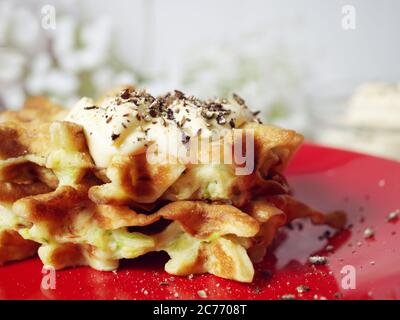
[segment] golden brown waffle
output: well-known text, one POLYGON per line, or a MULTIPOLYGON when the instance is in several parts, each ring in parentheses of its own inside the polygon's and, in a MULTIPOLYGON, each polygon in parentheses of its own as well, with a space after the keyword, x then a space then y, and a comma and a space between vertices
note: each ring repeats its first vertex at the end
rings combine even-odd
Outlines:
POLYGON ((0 225, 1 232, 0 262, 22 259, 34 255, 39 245, 29 240, 24 240, 17 231, 30 225, 26 220, 15 215, 11 208, 15 201, 29 196, 48 193, 57 188, 64 172, 68 171, 69 182, 77 181, 86 174, 86 167, 91 167, 92 163, 86 148, 86 142, 80 127, 69 123, 50 122, 59 117, 64 111, 59 107, 52 104, 47 100, 42 98, 30 99, 20 111, 6 111, 1 114, 0 133, 0 225), (77 163, 78 168, 74 168, 74 151, 82 161, 77 163), (61 169, 59 163, 63 164, 61 169))
POLYGON ((92 187, 89 193, 90 198, 96 203, 107 204, 128 204, 133 202, 142 203, 153 203, 159 199, 162 195, 182 174, 185 169, 184 164, 151 164, 146 161, 146 153, 132 156, 126 155, 118 155, 114 156, 110 165, 107 169, 106 174, 107 178, 112 182, 101 185, 92 187))
MULTIPOLYGON (((39 255, 46 264, 50 264, 57 268, 67 266, 66 261, 73 262, 69 266, 88 264, 97 269, 108 270, 117 268, 119 258, 132 258, 150 251, 159 250, 165 250, 170 253, 172 249, 170 238, 165 235, 171 233, 171 227, 159 234, 152 237, 136 232, 128 232, 126 227, 136 227, 147 226, 161 219, 172 220, 179 226, 180 234, 184 235, 186 240, 198 243, 203 249, 198 253, 211 255, 207 265, 211 268, 211 261, 221 264, 224 260, 220 260, 205 248, 219 246, 221 241, 226 244, 234 245, 233 241, 229 240, 229 236, 249 238, 255 235, 258 231, 258 223, 251 217, 235 207, 226 205, 207 204, 202 202, 182 201, 170 203, 154 213, 149 215, 137 212, 127 207, 122 207, 106 205, 97 205, 88 199, 86 191, 63 185, 53 192, 24 198, 15 202, 12 212, 29 223, 33 227, 20 229, 20 233, 26 238, 43 244, 39 251, 39 255), (227 236, 225 242, 218 238, 227 236), (68 244, 67 249, 63 248, 63 244, 68 244), (68 258, 68 253, 74 257, 68 258), (79 255, 79 260, 74 258, 79 255)), ((237 269, 236 265, 229 265, 221 270, 227 270, 237 269)), ((196 271, 192 268, 199 265, 191 267, 189 274, 196 271)), ((225 277, 234 278, 233 275, 225 274, 225 277)), ((183 271, 171 271, 180 275, 183 271)), ((178 239, 174 236, 173 241, 178 239)))
MULTIPOLYGON (((253 197, 254 193, 265 192, 272 189, 270 177, 280 174, 286 167, 288 162, 303 140, 302 136, 291 130, 286 130, 271 126, 256 124, 248 124, 243 127, 243 136, 249 130, 254 130, 254 139, 255 163, 253 173, 246 175, 235 175, 237 165, 233 164, 213 163, 203 163, 183 165, 175 159, 170 159, 171 163, 163 164, 150 164, 146 159, 146 153, 133 156, 126 156, 120 155, 114 156, 105 174, 111 182, 103 185, 93 187, 89 193, 91 199, 97 203, 120 204, 128 204, 132 202, 152 203, 161 197, 169 201, 186 200, 231 200, 236 206, 240 206, 253 197), (214 189, 221 190, 215 195, 210 197, 205 190, 209 187, 211 182, 214 189)), ((232 148, 232 144, 227 146, 221 145, 222 153, 226 152, 222 148, 232 148)))
POLYGON ((42 123, 55 121, 63 119, 67 113, 66 109, 54 103, 50 100, 45 97, 32 97, 28 98, 22 108, 18 110, 8 110, 1 112, 0 117, 0 122, 10 122, 27 124, 32 123, 38 124, 42 123))
POLYGON ((17 231, 20 228, 25 226, 27 222, 25 220, 18 217, 12 212, 11 208, 14 202, 29 195, 40 194, 46 192, 50 192, 51 188, 47 185, 41 182, 35 182, 23 184, 19 184, 14 182, 8 182, 0 181, 0 265, 8 261, 20 260, 35 255, 38 248, 38 244, 32 241, 23 239, 17 231))
POLYGON ((0 265, 6 262, 25 259, 34 255, 35 255, 39 246, 38 244, 32 241, 26 240, 21 237, 18 232, 14 231, 15 230, 0 229, 0 265))

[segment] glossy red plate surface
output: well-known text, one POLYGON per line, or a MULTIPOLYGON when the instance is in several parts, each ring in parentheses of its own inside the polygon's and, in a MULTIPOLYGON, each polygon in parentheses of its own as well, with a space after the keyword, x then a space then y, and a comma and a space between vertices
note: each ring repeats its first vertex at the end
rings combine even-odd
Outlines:
POLYGON ((253 284, 243 284, 209 275, 199 275, 192 278, 171 276, 162 271, 167 257, 163 254, 151 254, 133 261, 124 261, 117 272, 99 272, 87 267, 58 271, 56 275, 56 290, 41 290, 42 266, 38 258, 9 264, 0 268, 0 299, 198 299, 198 290, 205 290, 209 299, 280 299, 282 295, 293 294, 298 299, 400 299, 400 222, 385 220, 388 214, 400 208, 400 163, 354 153, 307 144, 302 147, 287 171, 287 176, 298 198, 324 211, 342 209, 348 212, 350 227, 338 234, 330 230, 329 240, 326 236, 328 228, 323 226, 313 226, 306 222, 294 223, 292 229, 286 228, 279 235, 275 248, 271 249, 264 261, 256 266, 256 275, 253 284), (343 280, 342 267, 351 265, 355 271, 356 289, 345 289, 342 285, 343 280), (308 263, 308 257, 315 254, 328 256, 328 265, 313 266, 308 263), (362 232, 371 226, 376 234, 373 238, 365 239, 362 232), (308 292, 299 294, 296 289, 300 284, 311 288, 308 292), (333 251, 323 250, 328 244, 333 246, 333 251))

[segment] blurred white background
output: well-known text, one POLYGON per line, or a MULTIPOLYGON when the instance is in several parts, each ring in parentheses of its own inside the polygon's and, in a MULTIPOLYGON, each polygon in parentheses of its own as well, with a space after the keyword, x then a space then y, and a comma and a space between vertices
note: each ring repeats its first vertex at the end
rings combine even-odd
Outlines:
MULTIPOLYGON (((333 101, 344 104, 358 84, 374 82, 397 83, 400 79, 400 0, 355 0, 351 1, 333 0, 328 1, 310 0, 217 0, 95 0, 75 1, 59 0, 37 1, 0 0, 0 106, 5 107, 19 107, 27 95, 46 94, 70 107, 81 95, 97 96, 102 92, 117 85, 130 82, 147 88, 155 94, 178 88, 201 97, 224 96, 234 92, 243 96, 254 109, 261 110, 265 121, 293 127, 303 131, 312 139, 319 140, 323 128, 316 129, 321 122, 314 115, 328 113, 333 101), (55 29, 43 28, 42 23, 49 11, 43 10, 46 5, 53 6, 56 14, 55 29), (342 24, 348 13, 345 8, 350 5, 354 10, 354 29, 346 29, 342 24)), ((359 133, 351 133, 352 137, 328 138, 325 142, 357 149, 359 133), (354 139, 352 143, 339 142, 354 139)), ((400 140, 400 110, 387 117, 397 117, 399 121, 394 134, 400 140)), ((368 152, 400 158, 400 145, 399 150, 392 154, 377 152, 372 148, 368 152)), ((391 140, 383 137, 378 144, 391 140)), ((386 150, 394 146, 389 141, 386 150)))

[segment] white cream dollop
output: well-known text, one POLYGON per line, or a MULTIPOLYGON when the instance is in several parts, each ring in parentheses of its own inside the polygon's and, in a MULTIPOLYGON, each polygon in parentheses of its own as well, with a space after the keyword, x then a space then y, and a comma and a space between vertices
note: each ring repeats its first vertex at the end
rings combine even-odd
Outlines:
POLYGON ((171 153, 175 152, 179 145, 185 143, 185 138, 196 136, 208 137, 216 130, 238 128, 246 122, 257 121, 255 115, 246 107, 242 101, 236 99, 216 101, 217 106, 223 111, 208 111, 207 102, 200 106, 199 100, 184 98, 170 95, 168 104, 163 107, 163 113, 157 114, 149 112, 154 104, 154 98, 144 99, 144 92, 139 93, 135 91, 131 94, 136 98, 122 98, 121 93, 115 96, 107 97, 98 105, 90 98, 82 98, 73 108, 64 120, 76 123, 83 127, 91 156, 98 167, 104 168, 108 166, 113 156, 117 154, 138 154, 145 151, 149 144, 156 143, 159 151, 171 153))

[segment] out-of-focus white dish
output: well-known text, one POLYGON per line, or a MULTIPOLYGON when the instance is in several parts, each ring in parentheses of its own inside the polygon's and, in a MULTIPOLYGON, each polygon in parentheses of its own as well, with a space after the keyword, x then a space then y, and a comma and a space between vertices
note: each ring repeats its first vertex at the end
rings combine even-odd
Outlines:
POLYGON ((310 136, 312 140, 325 144, 367 153, 384 157, 400 160, 400 84, 374 83, 368 83, 357 87, 352 95, 348 95, 344 94, 335 96, 327 96, 316 100, 312 109, 310 117, 311 121, 311 125, 310 136))

